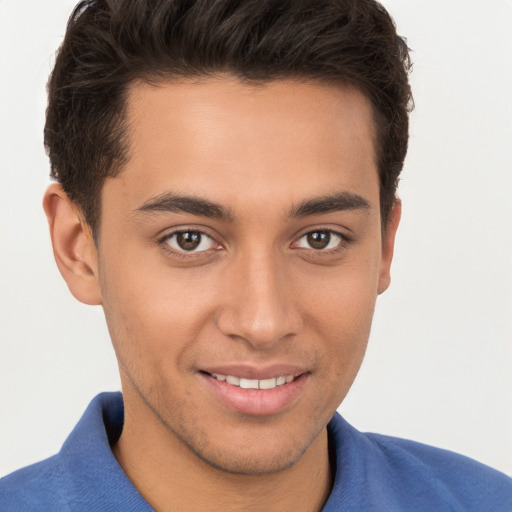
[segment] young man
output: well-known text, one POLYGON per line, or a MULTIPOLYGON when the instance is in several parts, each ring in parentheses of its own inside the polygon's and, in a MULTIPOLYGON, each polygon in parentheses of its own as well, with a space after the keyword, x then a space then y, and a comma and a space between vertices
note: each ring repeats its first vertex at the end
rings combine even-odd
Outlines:
POLYGON ((357 432, 335 413, 357 374, 366 347, 376 297, 388 287, 394 240, 400 217, 400 204, 394 192, 406 152, 409 98, 407 49, 383 8, 370 0, 310 2, 144 1, 82 2, 73 15, 49 85, 49 103, 45 136, 56 184, 49 187, 44 200, 57 264, 73 295, 84 304, 102 304, 119 364, 123 393, 96 397, 57 456, 5 478, 0 485, 1 510, 473 510, 511 510, 512 482, 507 477, 460 456, 406 441, 357 432))

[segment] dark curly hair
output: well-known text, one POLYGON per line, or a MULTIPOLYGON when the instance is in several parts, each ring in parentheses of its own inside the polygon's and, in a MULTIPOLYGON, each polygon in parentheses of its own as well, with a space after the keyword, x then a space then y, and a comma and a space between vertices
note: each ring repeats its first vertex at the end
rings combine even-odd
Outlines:
POLYGON ((395 197, 397 184, 407 150, 408 134, 408 116, 412 102, 408 76, 411 65, 407 45, 398 35, 393 21, 383 6, 373 0, 86 0, 79 3, 72 14, 48 84, 48 103, 44 138, 51 165, 51 176, 59 181, 71 200, 77 204, 92 231, 96 233, 101 213, 100 193, 105 179, 120 172, 127 157, 128 141, 124 120, 127 89, 135 80, 151 81, 184 77, 196 77, 226 72, 245 80, 266 82, 284 78, 312 79, 356 86, 372 101, 377 136, 376 149, 380 183, 381 216, 384 227, 395 197))

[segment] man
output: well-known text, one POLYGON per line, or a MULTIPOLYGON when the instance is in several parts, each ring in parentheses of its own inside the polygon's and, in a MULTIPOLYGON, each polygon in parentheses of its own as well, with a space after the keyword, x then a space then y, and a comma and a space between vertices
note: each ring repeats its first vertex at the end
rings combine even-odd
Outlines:
POLYGON ((7 510, 370 510, 509 510, 512 505, 512 483, 507 477, 460 456, 398 439, 360 434, 334 413, 354 380, 365 351, 376 297, 388 287, 393 249, 401 208, 395 193, 407 146, 407 115, 410 102, 407 49, 383 8, 372 2, 129 2, 82 2, 73 15, 50 82, 45 138, 57 184, 50 186, 44 200, 57 264, 73 295, 84 304, 102 304, 120 368, 123 394, 96 397, 58 456, 4 478, 0 488, 1 505, 7 510))

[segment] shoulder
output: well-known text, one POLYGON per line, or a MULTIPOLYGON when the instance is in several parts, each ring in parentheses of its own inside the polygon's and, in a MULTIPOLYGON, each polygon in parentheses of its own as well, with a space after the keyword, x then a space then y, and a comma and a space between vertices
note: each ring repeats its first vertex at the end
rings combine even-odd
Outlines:
POLYGON ((379 510, 452 511, 481 512, 491 510, 495 512, 512 512, 512 479, 505 475, 476 461, 456 453, 412 441, 371 433, 360 433, 336 414, 330 424, 330 429, 335 443, 337 466, 336 485, 355 485, 355 481, 367 497, 363 508, 354 508, 354 510, 379 510))
POLYGON ((64 474, 61 469, 57 455, 50 458, 14 472, 0 479, 0 502, 2 506, 1 511, 8 511, 65 510, 64 506, 67 500, 67 487, 64 474))
POLYGON ((458 503, 468 503, 472 507, 466 510, 485 510, 491 503, 495 505, 493 510, 512 510, 512 479, 506 475, 472 459, 450 451, 403 439, 375 434, 366 434, 367 438, 385 458, 388 465, 396 471, 403 483, 408 481, 411 485, 413 480, 420 479, 424 487, 429 486, 448 500, 458 503))
POLYGON ((58 454, 43 461, 14 472, 0 480, 0 511, 5 512, 25 512, 38 511, 67 512, 73 510, 100 510, 104 511, 133 510, 149 510, 149 507, 127 478, 115 459, 110 447, 111 442, 115 441, 122 429, 123 419, 123 403, 120 393, 104 393, 97 396, 90 404, 82 417, 63 445, 58 454))

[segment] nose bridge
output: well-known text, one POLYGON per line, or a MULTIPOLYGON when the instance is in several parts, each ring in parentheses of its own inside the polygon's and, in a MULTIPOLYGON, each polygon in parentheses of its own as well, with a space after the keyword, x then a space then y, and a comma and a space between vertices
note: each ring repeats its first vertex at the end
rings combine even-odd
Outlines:
POLYGON ((239 255, 232 267, 227 282, 225 301, 218 317, 218 326, 226 335, 242 338, 254 346, 263 347, 268 346, 290 335, 295 334, 300 324, 300 319, 294 300, 291 288, 287 282, 287 273, 286 262, 270 248, 256 251, 249 251, 239 255))

